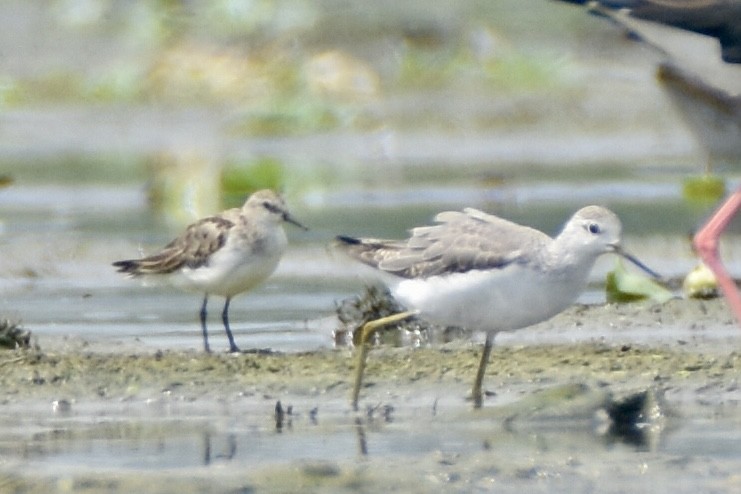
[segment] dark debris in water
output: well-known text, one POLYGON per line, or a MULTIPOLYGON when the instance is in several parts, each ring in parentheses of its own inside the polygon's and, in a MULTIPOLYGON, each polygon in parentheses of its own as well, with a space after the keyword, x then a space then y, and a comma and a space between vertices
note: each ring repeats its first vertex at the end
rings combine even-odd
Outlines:
MULTIPOLYGON (((360 336, 360 329, 368 322, 399 313, 404 312, 405 308, 395 300, 390 292, 386 287, 377 285, 369 285, 361 296, 356 296, 342 300, 336 307, 336 314, 342 326, 335 333, 335 344, 341 346, 349 344, 349 335, 352 335, 352 343, 357 346, 360 336)), ((385 343, 401 347, 404 343, 404 336, 410 336, 414 345, 426 344, 433 340, 433 335, 442 335, 442 342, 447 342, 457 338, 471 336, 468 331, 455 327, 444 327, 431 324, 417 317, 411 317, 387 326, 375 332, 374 344, 385 343)))
POLYGON ((610 421, 610 425, 607 433, 609 437, 649 450, 664 426, 666 414, 662 396, 651 388, 632 394, 622 399, 613 401, 605 408, 610 421))
POLYGON ((393 422, 393 415, 394 409, 393 405, 387 404, 383 405, 379 404, 371 407, 370 404, 366 409, 366 416, 370 422, 375 419, 377 412, 382 418, 384 423, 389 423, 393 422))
POLYGON ((0 322, 0 348, 13 350, 21 348, 26 349, 31 348, 31 331, 23 328, 17 323, 5 319, 0 322))

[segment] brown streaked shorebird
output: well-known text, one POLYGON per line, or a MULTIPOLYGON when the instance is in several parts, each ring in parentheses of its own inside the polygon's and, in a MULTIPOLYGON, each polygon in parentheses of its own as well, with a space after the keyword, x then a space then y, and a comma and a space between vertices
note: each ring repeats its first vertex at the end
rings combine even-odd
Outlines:
POLYGON ((229 324, 228 311, 232 297, 253 288, 270 276, 276 268, 287 247, 287 241, 282 222, 288 222, 305 229, 301 224, 291 217, 281 196, 270 190, 261 190, 252 194, 241 208, 234 208, 202 219, 188 226, 183 233, 157 253, 140 259, 117 261, 112 264, 121 272, 131 276, 157 280, 185 290, 204 293, 200 314, 200 319, 205 351, 210 352, 206 322, 208 298, 210 294, 224 296, 226 300, 222 313, 222 319, 229 342, 231 352, 238 352, 229 324))
MULTIPOLYGON (((737 166, 741 163, 741 0, 600 0, 588 2, 581 0, 564 0, 573 3, 588 3, 593 11, 610 19, 663 53, 666 59, 659 65, 658 77, 698 140, 708 152, 708 160, 721 160, 737 166)), ((733 279, 724 266, 719 254, 719 238, 741 208, 741 187, 732 192, 694 237, 693 245, 704 263, 712 270, 734 316, 741 324, 741 296, 733 279)))
POLYGON ((494 337, 499 332, 519 329, 548 319, 570 306, 585 288, 589 274, 597 258, 606 253, 614 253, 624 257, 654 276, 659 277, 620 247, 621 224, 617 216, 603 207, 588 206, 576 212, 555 239, 541 232, 471 208, 440 213, 435 217, 436 225, 415 228, 407 240, 385 240, 339 236, 334 245, 349 256, 378 270, 396 298, 409 311, 369 322, 362 329, 351 404, 356 410, 367 354, 369 336, 382 326, 416 314, 434 323, 486 332, 486 339, 472 391, 474 407, 479 408, 483 402, 482 384, 494 337))

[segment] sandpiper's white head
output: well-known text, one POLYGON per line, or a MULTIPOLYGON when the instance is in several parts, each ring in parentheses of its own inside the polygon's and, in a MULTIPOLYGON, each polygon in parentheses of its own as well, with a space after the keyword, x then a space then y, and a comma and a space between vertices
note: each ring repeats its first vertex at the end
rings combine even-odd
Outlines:
POLYGON ((570 251, 579 255, 597 257, 608 252, 619 252, 622 227, 620 220, 614 213, 607 209, 599 206, 587 206, 576 212, 568 222, 558 237, 558 242, 569 245, 570 251))
POLYGON ((557 242, 565 247, 564 251, 583 259, 593 261, 602 254, 609 253, 614 253, 628 260, 656 279, 660 279, 662 277, 649 268, 634 256, 623 250, 620 244, 621 238, 622 225, 618 217, 611 210, 598 206, 588 206, 581 209, 574 214, 557 238, 557 242))
POLYGON ((253 193, 246 201, 242 208, 243 213, 249 216, 279 223, 286 221, 306 230, 307 228, 293 218, 290 214, 284 200, 280 195, 273 191, 268 189, 264 189, 253 193))

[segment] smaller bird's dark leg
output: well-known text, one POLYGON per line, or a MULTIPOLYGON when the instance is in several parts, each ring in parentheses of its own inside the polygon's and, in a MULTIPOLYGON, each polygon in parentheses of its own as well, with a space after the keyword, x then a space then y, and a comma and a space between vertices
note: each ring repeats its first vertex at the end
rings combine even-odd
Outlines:
POLYGON ((203 337, 204 347, 206 353, 210 353, 210 349, 208 341, 207 328, 206 323, 207 313, 207 309, 208 294, 205 294, 200 312, 200 319, 203 337))
POLYGON ((493 335, 487 332, 486 339, 484 345, 480 362, 472 392, 472 397, 474 405, 474 408, 481 408, 483 401, 483 396, 482 387, 486 369, 493 344, 493 335))
POLYGON ((230 347, 230 352, 240 352, 240 349, 236 345, 232 333, 230 329, 228 317, 228 311, 230 303, 231 297, 226 297, 224 308, 222 314, 222 319, 227 336, 229 341, 230 347))

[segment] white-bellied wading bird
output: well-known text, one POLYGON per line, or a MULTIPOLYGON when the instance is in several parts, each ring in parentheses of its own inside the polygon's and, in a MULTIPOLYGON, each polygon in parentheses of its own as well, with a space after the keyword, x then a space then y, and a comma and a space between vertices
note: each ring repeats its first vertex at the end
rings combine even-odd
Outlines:
POLYGON ((231 299, 237 294, 250 290, 270 276, 276 268, 287 247, 287 241, 282 222, 289 222, 305 230, 306 228, 290 216, 283 198, 271 190, 261 190, 252 194, 241 208, 230 209, 213 216, 204 218, 188 226, 183 233, 157 253, 140 259, 117 261, 112 264, 121 272, 131 276, 155 279, 185 290, 204 293, 200 316, 205 351, 210 352, 206 320, 207 313, 206 308, 209 295, 220 295, 226 298, 222 314, 222 319, 229 342, 231 352, 238 352, 229 324, 228 312, 231 299))
POLYGON ((366 323, 362 330, 351 405, 356 409, 367 353, 369 335, 382 326, 413 315, 441 325, 458 326, 486 332, 486 338, 472 393, 475 408, 482 405, 482 384, 493 340, 497 332, 515 330, 546 320, 570 306, 585 288, 590 271, 598 257, 607 253, 615 253, 629 260, 653 276, 657 275, 620 247, 621 223, 616 215, 603 207, 588 206, 575 213, 557 237, 553 238, 537 230, 470 208, 462 212, 448 211, 440 213, 435 217, 436 225, 413 228, 410 239, 402 240, 385 240, 337 236, 336 246, 350 256, 381 271, 395 298, 409 311, 366 323))

